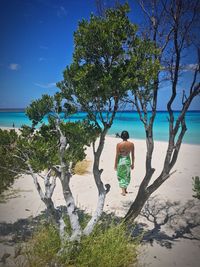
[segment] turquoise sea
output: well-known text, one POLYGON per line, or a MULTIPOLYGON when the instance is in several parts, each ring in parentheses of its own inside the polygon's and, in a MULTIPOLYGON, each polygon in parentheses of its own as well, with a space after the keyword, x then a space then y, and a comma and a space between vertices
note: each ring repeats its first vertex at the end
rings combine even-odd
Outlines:
MULTIPOLYGON (((114 135, 121 132, 123 130, 129 131, 130 137, 134 139, 144 139, 145 137, 144 129, 143 125, 139 119, 137 112, 133 111, 124 111, 120 112, 117 112, 113 125, 108 134, 110 135, 114 135)), ((191 144, 200 144, 200 111, 189 111, 186 116, 187 131, 184 138, 183 142, 191 144)), ((0 111, 0 127, 13 127, 13 123, 15 127, 20 127, 24 124, 32 125, 31 123, 23 111, 0 111)), ((157 114, 154 126, 154 139, 161 141, 168 141, 168 113, 164 111, 158 111, 157 114)), ((72 121, 81 120, 86 117, 86 113, 82 112, 78 112, 69 118, 68 120, 72 121)), ((178 116, 179 112, 177 110, 174 116, 178 116)))

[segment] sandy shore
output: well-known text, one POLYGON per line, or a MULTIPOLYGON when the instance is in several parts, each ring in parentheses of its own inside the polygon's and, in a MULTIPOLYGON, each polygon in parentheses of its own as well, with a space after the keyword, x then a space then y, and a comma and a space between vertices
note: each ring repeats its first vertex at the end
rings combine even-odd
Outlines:
MULTIPOLYGON (((200 202, 192 197, 193 193, 192 188, 192 176, 200 176, 200 167, 199 163, 200 153, 200 146, 183 144, 181 149, 177 163, 175 166, 176 173, 159 188, 154 194, 143 212, 143 216, 139 216, 137 220, 141 229, 146 230, 145 241, 140 249, 139 266, 163 267, 178 266, 182 267, 187 266, 195 267, 199 266, 200 258, 199 250, 200 248, 200 202), (163 220, 167 218, 171 218, 171 220, 163 220)), ((124 197, 120 193, 114 169, 115 146, 121 140, 113 137, 107 137, 101 160, 101 166, 104 170, 102 174, 102 182, 111 184, 111 190, 107 196, 104 210, 107 212, 113 212, 117 216, 124 216, 129 208, 130 204, 135 198, 140 184, 144 175, 144 171, 146 150, 146 144, 144 140, 132 140, 135 144, 135 168, 132 172, 132 179, 128 189, 129 193, 124 197)), ((0 204, 0 224, 4 222, 13 224, 19 219, 25 219, 31 216, 35 217, 45 208, 41 201, 30 176, 23 176, 16 180, 10 192, 14 192, 14 196, 5 202, 0 204)), ((83 176, 75 175, 71 180, 71 187, 77 206, 92 213, 96 207, 97 197, 97 192, 92 175, 92 163, 87 174, 83 176)), ((161 170, 165 154, 167 143, 163 142, 155 142, 155 151, 152 164, 156 171, 153 177, 155 179, 161 170)), ((61 191, 60 185, 58 180, 53 198, 57 206, 64 204, 64 200, 61 191)), ((92 162, 92 148, 87 148, 87 159, 92 162)), ((1 255, 6 252, 8 248, 1 243, 1 255)))

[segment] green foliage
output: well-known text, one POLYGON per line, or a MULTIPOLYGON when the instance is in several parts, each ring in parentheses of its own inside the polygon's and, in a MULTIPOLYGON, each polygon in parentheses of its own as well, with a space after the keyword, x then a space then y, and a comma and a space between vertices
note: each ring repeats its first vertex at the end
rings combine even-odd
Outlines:
POLYGON ((95 231, 89 236, 83 238, 82 243, 82 248, 77 258, 77 266, 84 267, 91 267, 95 266, 100 267, 104 266, 107 267, 113 267, 128 266, 132 263, 133 264, 136 260, 136 250, 137 246, 127 235, 125 229, 123 225, 116 225, 118 226, 111 225, 108 229, 104 230, 100 228, 95 231))
POLYGON ((64 157, 67 166, 69 166, 71 162, 73 167, 78 161, 83 161, 85 155, 84 151, 85 149, 85 145, 89 145, 98 136, 98 132, 94 126, 87 121, 77 122, 73 122, 65 121, 66 117, 70 115, 76 111, 76 109, 72 103, 70 97, 63 102, 63 94, 58 92, 53 96, 43 95, 41 99, 33 101, 26 111, 28 116, 32 121, 32 127, 24 126, 22 127, 20 139, 18 143, 21 151, 28 155, 29 161, 34 171, 38 172, 43 170, 52 168, 52 166, 60 164, 60 156, 59 152, 60 144, 60 131, 66 138, 68 145, 64 157), (48 125, 42 124, 41 123, 46 116, 48 119, 48 125), (40 124, 34 132, 34 128, 40 121, 40 124))
POLYGON ((154 80, 157 78, 157 74, 160 69, 160 66, 158 58, 160 50, 156 48, 154 43, 148 40, 144 39, 137 39, 135 46, 132 51, 130 51, 131 58, 130 59, 128 73, 129 71, 129 77, 131 84, 132 82, 132 87, 143 87, 148 85, 150 81, 154 80), (135 71, 135 75, 130 75, 132 74, 131 72, 133 68, 135 71))
POLYGON ((50 266, 53 262, 63 266, 71 266, 90 267, 96 266, 114 267, 127 266, 136 262, 138 242, 134 242, 127 236, 125 228, 123 225, 112 225, 107 228, 102 229, 99 225, 91 235, 87 237, 83 237, 80 243, 76 242, 67 242, 62 253, 60 255, 58 252, 60 248, 60 243, 57 230, 52 226, 41 227, 33 236, 29 242, 25 250, 25 255, 28 261, 28 266, 31 267, 50 266))
POLYGON ((88 121, 76 122, 71 122, 65 121, 65 117, 60 113, 64 110, 67 116, 75 111, 74 106, 65 100, 65 107, 62 98, 62 94, 58 93, 52 97, 45 95, 40 99, 33 101, 31 105, 26 109, 27 114, 32 121, 32 127, 25 125, 20 129, 21 133, 17 134, 14 130, 8 131, 0 130, 0 165, 1 169, 0 176, 0 193, 8 187, 14 180, 17 175, 22 173, 26 173, 30 171, 28 164, 30 164, 34 172, 40 172, 51 168, 56 165, 60 165, 60 133, 57 127, 58 125, 62 133, 66 138, 68 146, 65 151, 64 158, 67 167, 72 166, 72 169, 68 169, 73 172, 73 168, 78 161, 82 161, 85 157, 85 146, 88 145, 97 138, 99 131, 95 126, 88 121), (49 122, 48 125, 42 123, 43 117, 47 117, 49 122), (37 129, 34 128, 37 124, 37 129))
POLYGON ((38 130, 33 133, 35 134, 30 134, 26 135, 27 129, 27 127, 22 127, 22 134, 19 139, 18 145, 19 147, 22 152, 27 154, 29 159, 29 162, 34 170, 37 172, 37 171, 41 171, 45 169, 51 168, 53 165, 58 164, 59 160, 58 149, 58 135, 55 133, 50 125, 42 125, 38 130))
POLYGON ((199 176, 194 176, 196 177, 192 177, 193 181, 193 190, 195 193, 196 194, 192 196, 198 199, 200 199, 200 180, 199 176))
MULTIPOLYGON (((85 149, 85 145, 89 145, 98 136, 98 132, 94 126, 87 121, 79 122, 66 122, 61 112, 65 112, 66 117, 67 116, 75 111, 74 106, 68 101, 63 102, 62 100, 63 95, 61 93, 57 93, 53 96, 43 95, 41 99, 35 100, 31 104, 26 110, 27 115, 32 122, 32 128, 26 125, 22 126, 20 136, 15 135, 13 130, 9 132, 0 131, 1 139, 0 148, 2 151, 1 156, 1 165, 5 168, 3 174, 9 175, 13 177, 17 174, 6 171, 6 167, 10 166, 14 159, 13 155, 17 156, 18 160, 22 162, 19 166, 23 165, 23 171, 18 167, 19 173, 28 171, 27 163, 29 163, 34 171, 37 172, 52 168, 55 165, 60 164, 59 147, 60 149, 60 133, 57 127, 59 127, 67 141, 68 147, 65 152, 64 158, 68 167, 71 162, 73 167, 78 161, 83 161, 85 155, 84 151, 85 149), (44 117, 48 117, 48 125, 42 123, 44 117), (40 124, 35 131, 35 127, 39 122, 40 124)), ((4 188, 3 183, 1 188, 4 188)))
MULTIPOLYGON (((21 129, 22 133, 19 138, 18 143, 18 147, 20 151, 28 155, 29 161, 34 171, 38 172, 43 170, 52 168, 52 166, 60 164, 59 151, 59 132, 56 131, 56 126, 51 123, 47 125, 43 124, 39 129, 32 134, 30 129, 26 126, 21 129)), ((95 131, 89 135, 88 129, 92 130, 92 125, 88 125, 83 122, 61 122, 60 127, 62 132, 67 139, 68 147, 65 152, 64 158, 67 165, 71 162, 73 166, 79 161, 82 161, 85 157, 85 145, 89 145, 94 138, 95 131)))
POLYGON ((60 248, 60 240, 58 231, 56 230, 54 226, 50 225, 46 225, 41 227, 40 227, 29 242, 25 249, 25 254, 28 264, 29 267, 41 267, 46 266, 55 259, 56 255, 60 248))
POLYGON ((23 162, 21 162, 21 160, 17 158, 12 156, 16 148, 17 140, 18 140, 18 136, 15 130, 4 130, 0 129, 0 194, 12 184, 18 172, 20 172, 20 168, 23 166, 23 162))
MULTIPOLYGON (((63 94, 69 96, 67 95, 75 96, 74 101, 80 105, 82 109, 89 113, 89 119, 94 121, 98 125, 98 119, 105 122, 104 125, 108 126, 109 122, 109 116, 102 118, 102 112, 105 110, 112 113, 114 109, 114 103, 120 100, 126 95, 127 87, 124 81, 126 75, 128 64, 128 50, 130 46, 133 46, 136 38, 136 26, 131 23, 128 18, 127 13, 130 10, 127 4, 116 9, 108 9, 104 18, 92 15, 91 14, 90 21, 82 20, 79 24, 78 30, 74 33, 75 50, 73 56, 73 63, 64 70, 64 80, 57 84, 63 94), (101 115, 97 115, 97 113, 101 113, 101 115)), ((115 109, 117 109, 119 105, 115 105, 115 109)))
POLYGON ((45 115, 49 113, 52 110, 53 106, 53 98, 48 95, 43 95, 41 99, 36 100, 32 102, 28 108, 26 109, 26 113, 28 116, 31 121, 32 119, 33 126, 34 126, 40 122, 41 122, 45 115))
POLYGON ((136 93, 147 102, 151 101, 153 92, 152 85, 153 81, 159 70, 159 63, 157 59, 159 51, 152 42, 143 39, 136 34, 137 26, 131 23, 128 17, 129 8, 128 4, 124 4, 115 9, 108 9, 103 17, 92 15, 89 21, 83 20, 79 23, 78 29, 74 34, 74 39, 75 47, 72 64, 65 69, 64 74, 64 80, 57 84, 63 95, 69 97, 74 98, 75 103, 80 105, 81 109, 87 112, 90 120, 94 121, 97 126, 101 129, 102 125, 106 128, 111 127, 112 123, 111 117, 118 108, 121 100, 126 97, 130 89, 134 95, 136 93), (106 117, 101 114, 106 110, 106 117), (99 123, 99 119, 103 123, 99 123))
POLYGON ((85 145, 90 145, 92 141, 96 139, 98 135, 98 131, 95 126, 86 121, 82 121, 84 122, 74 122, 62 123, 61 125, 61 129, 64 134, 67 138, 69 146, 70 147, 66 150, 65 157, 66 162, 73 162, 75 165, 78 161, 82 161, 85 157, 85 145))
POLYGON ((138 39, 133 50, 130 53, 130 60, 128 68, 128 74, 125 82, 132 92, 140 101, 143 105, 147 106, 151 101, 153 96, 154 84, 157 79, 157 76, 160 70, 160 65, 158 57, 160 52, 151 41, 147 40, 138 39), (134 75, 132 75, 133 68, 135 71, 134 75))

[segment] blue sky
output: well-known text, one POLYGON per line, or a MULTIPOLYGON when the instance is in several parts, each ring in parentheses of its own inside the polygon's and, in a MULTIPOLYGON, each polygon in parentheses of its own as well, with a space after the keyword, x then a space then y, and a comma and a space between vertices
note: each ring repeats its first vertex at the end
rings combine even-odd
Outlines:
MULTIPOLYGON (((96 13, 97 9, 95 0, 0 0, 0 25, 1 29, 0 50, 0 108, 24 108, 32 101, 45 93, 53 94, 56 90, 55 84, 62 79, 62 73, 66 66, 69 65, 72 59, 73 47, 73 32, 77 29, 78 23, 82 18, 89 19, 91 12, 96 13)), ((132 11, 130 15, 133 22, 139 23, 143 19, 138 5, 131 1, 132 11)), ((166 100, 169 95, 169 91, 167 87, 163 87, 160 92, 158 109, 163 109, 166 100)), ((191 109, 200 109, 199 98, 191 104, 191 109)), ((187 87, 188 79, 184 79, 183 85, 187 87)), ((174 109, 179 109, 180 105, 177 103, 174 109)), ((187 63, 194 63, 192 60, 187 63)), ((191 76, 191 73, 186 76, 191 76)))

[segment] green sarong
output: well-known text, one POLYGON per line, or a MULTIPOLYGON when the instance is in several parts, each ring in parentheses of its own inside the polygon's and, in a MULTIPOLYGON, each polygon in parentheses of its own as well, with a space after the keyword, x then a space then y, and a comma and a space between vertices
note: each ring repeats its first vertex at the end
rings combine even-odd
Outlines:
POLYGON ((117 176, 119 183, 120 188, 127 188, 130 182, 131 174, 131 163, 130 156, 121 156, 121 154, 118 158, 117 171, 117 176))

